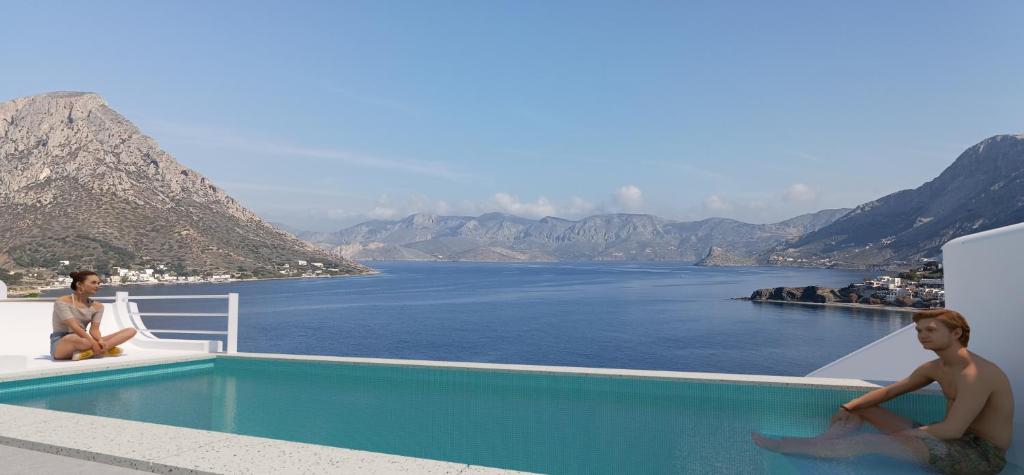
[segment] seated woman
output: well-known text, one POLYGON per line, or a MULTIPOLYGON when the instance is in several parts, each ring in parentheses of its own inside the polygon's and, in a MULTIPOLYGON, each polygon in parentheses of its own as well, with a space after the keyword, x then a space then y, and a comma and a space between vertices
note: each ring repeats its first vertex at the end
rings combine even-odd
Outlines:
POLYGON ((80 271, 70 273, 72 294, 58 298, 54 305, 52 321, 53 331, 50 336, 50 355, 55 360, 78 360, 100 355, 117 356, 123 352, 118 346, 136 335, 136 329, 124 329, 105 337, 100 334, 100 324, 104 308, 103 304, 93 301, 90 297, 96 293, 100 285, 100 277, 93 271, 80 271))

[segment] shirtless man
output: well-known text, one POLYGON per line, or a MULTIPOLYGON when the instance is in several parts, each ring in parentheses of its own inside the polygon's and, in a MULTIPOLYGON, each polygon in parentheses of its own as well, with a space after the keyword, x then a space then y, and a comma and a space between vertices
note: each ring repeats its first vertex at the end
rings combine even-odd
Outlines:
POLYGON ((1005 454, 1010 445, 1012 436, 1014 404, 1009 381, 1004 372, 993 363, 967 350, 970 328, 961 313, 946 309, 920 311, 913 316, 919 341, 925 349, 935 352, 939 358, 919 366, 908 378, 888 386, 874 390, 841 405, 833 417, 828 431, 814 438, 793 438, 769 439, 758 433, 752 434, 754 442, 760 447, 778 452, 833 458, 849 457, 870 453, 881 454, 930 466, 943 473, 968 474, 996 474, 1006 465, 1005 454), (921 425, 879 406, 884 402, 926 386, 933 382, 938 382, 947 400, 945 417, 940 423, 921 425), (877 428, 880 434, 853 434, 865 421, 877 428))

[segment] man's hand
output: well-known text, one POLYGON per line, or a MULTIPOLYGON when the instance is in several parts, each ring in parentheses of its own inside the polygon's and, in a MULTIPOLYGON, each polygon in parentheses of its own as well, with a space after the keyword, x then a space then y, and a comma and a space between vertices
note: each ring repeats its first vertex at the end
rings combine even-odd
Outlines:
POLYGON ((92 349, 95 355, 99 355, 103 353, 105 350, 103 344, 101 340, 94 339, 92 342, 92 349))
POLYGON ((830 425, 834 425, 838 423, 842 423, 847 421, 851 416, 852 414, 848 411, 840 407, 832 417, 830 421, 830 425))

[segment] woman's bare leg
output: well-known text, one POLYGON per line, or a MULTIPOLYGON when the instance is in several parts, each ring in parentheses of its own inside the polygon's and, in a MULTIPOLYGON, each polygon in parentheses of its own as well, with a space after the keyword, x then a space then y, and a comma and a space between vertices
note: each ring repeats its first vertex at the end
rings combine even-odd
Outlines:
POLYGON ((101 338, 102 341, 107 350, 127 341, 136 335, 136 329, 127 328, 101 338))
POLYGON ((58 360, 65 360, 70 359, 75 351, 80 351, 92 348, 92 342, 75 334, 70 334, 65 336, 55 345, 53 359, 58 360))

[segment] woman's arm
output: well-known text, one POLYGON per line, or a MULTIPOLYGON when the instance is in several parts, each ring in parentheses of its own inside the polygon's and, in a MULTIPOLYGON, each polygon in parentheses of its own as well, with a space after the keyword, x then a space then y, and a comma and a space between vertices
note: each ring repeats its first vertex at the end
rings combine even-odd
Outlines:
POLYGON ((91 320, 89 327, 89 333, 102 349, 100 350, 105 350, 100 329, 100 324, 104 308, 102 304, 96 303, 92 305, 95 312, 91 320))
POLYGON ((91 334, 86 332, 75 318, 73 318, 65 321, 66 325, 71 329, 74 334, 86 340, 91 342, 93 351, 98 353, 102 351, 102 346, 98 338, 93 337, 91 334))

